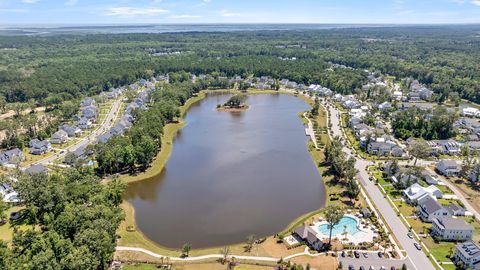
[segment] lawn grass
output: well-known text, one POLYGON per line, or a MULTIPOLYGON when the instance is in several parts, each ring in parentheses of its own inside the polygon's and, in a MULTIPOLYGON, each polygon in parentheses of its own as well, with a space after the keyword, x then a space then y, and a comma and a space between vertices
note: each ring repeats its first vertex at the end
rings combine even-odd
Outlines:
POLYGON ((431 237, 426 237, 428 238, 422 238, 422 240, 429 249, 430 251, 434 256, 437 261, 442 262, 451 262, 450 258, 448 257, 450 253, 450 251, 452 251, 452 255, 455 250, 455 245, 457 245, 453 242, 443 242, 435 243, 431 237))
MULTIPOLYGON (((6 224, 0 226, 0 240, 2 240, 8 243, 10 243, 12 240, 14 227, 11 224, 9 220, 8 220, 6 224)), ((24 208, 24 207, 15 206, 10 208, 6 211, 7 218, 7 220, 12 212, 16 212, 24 208)), ((25 230, 33 227, 26 225, 17 225, 16 227, 21 230, 25 230)))

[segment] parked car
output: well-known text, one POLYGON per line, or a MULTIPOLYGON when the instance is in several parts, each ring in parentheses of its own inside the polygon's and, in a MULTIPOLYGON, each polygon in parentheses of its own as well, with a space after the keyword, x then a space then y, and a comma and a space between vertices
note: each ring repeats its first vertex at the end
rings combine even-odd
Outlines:
POLYGON ((407 235, 409 238, 413 239, 413 235, 410 231, 407 235))
POLYGON ((375 267, 373 266, 371 266, 370 265, 369 270, 375 270, 375 267))
POLYGON ((346 257, 346 255, 345 251, 342 251, 341 255, 342 257, 346 257))
POLYGON ((360 266, 359 270, 365 270, 365 267, 364 266, 360 266))
POLYGON ((358 251, 354 251, 354 254, 355 258, 359 258, 360 256, 359 252, 358 251))
POLYGON ((355 270, 355 269, 353 265, 349 265, 348 269, 351 270, 355 270))
POLYGON ((421 246, 417 243, 414 243, 414 246, 418 249, 416 250, 421 250, 421 246))
POLYGON ((366 252, 364 252, 363 255, 365 258, 368 258, 368 253, 366 252))
POLYGON ((378 252, 378 256, 379 258, 383 258, 383 253, 382 252, 378 252))
POLYGON ((396 270, 395 266, 391 266, 390 270, 396 270))
POLYGON ((386 270, 385 266, 381 266, 380 269, 381 270, 386 270))

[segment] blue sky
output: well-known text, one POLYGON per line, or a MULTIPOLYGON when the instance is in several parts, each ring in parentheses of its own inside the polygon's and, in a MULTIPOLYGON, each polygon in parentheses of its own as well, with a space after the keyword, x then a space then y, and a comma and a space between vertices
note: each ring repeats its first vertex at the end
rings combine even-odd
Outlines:
POLYGON ((0 0, 0 25, 65 24, 125 24, 148 23, 297 23, 385 23, 391 24, 402 23, 412 24, 449 23, 480 23, 480 0, 115 0, 0 0))

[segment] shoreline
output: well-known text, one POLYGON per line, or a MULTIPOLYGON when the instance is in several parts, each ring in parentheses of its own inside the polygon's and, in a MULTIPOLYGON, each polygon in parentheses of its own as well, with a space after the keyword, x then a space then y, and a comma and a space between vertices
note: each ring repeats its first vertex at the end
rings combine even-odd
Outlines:
MULTIPOLYGON (((198 95, 189 99, 184 105, 180 107, 181 112, 178 123, 167 124, 164 128, 164 133, 162 136, 163 145, 161 151, 159 152, 149 168, 144 172, 134 176, 126 175, 121 175, 121 179, 128 183, 143 181, 156 177, 162 172, 172 151, 173 146, 173 142, 177 133, 186 123, 183 118, 192 105, 203 100, 209 93, 236 93, 240 91, 234 90, 223 89, 221 90, 201 90, 198 95)), ((167 247, 155 242, 147 237, 142 231, 138 229, 135 218, 135 209, 128 201, 124 201, 121 206, 125 213, 125 219, 121 224, 117 232, 121 237, 117 245, 122 245, 122 239, 127 239, 134 238, 133 244, 129 244, 129 246, 136 247, 147 248, 151 251, 156 251, 163 254, 172 256, 181 254, 180 248, 176 249, 167 247), (129 227, 134 227, 134 231, 128 231, 129 227)), ((289 231, 299 224, 318 214, 327 206, 328 200, 328 187, 322 174, 324 170, 323 167, 318 167, 317 163, 319 162, 312 152, 317 150, 311 148, 312 141, 309 140, 306 145, 308 151, 319 172, 321 181, 325 188, 325 194, 324 203, 322 207, 310 212, 304 214, 294 219, 282 230, 275 234, 281 234, 289 231)), ((312 100, 302 95, 296 95, 290 92, 284 91, 267 90, 265 91, 254 90, 244 93, 248 95, 265 94, 285 94, 297 97, 310 105, 314 104, 312 100)), ((222 246, 217 246, 213 247, 201 248, 198 249, 192 248, 191 255, 203 255, 218 251, 222 246)), ((242 250, 246 242, 227 244, 233 250, 242 250)), ((299 116, 303 123, 303 114, 299 116)), ((275 235, 269 235, 264 238, 268 238, 275 235)), ((327 123, 327 119, 325 119, 325 126, 327 123)))

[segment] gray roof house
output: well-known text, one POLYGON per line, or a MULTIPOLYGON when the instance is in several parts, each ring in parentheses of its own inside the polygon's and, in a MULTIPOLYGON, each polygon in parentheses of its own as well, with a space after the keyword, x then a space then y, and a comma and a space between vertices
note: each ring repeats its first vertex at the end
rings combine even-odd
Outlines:
POLYGON ((434 218, 447 217, 451 217, 452 213, 445 208, 432 197, 430 196, 429 196, 424 199, 418 202, 417 209, 418 216, 425 222, 432 222, 434 218))
POLYGON ((436 165, 436 167, 437 171, 443 175, 447 176, 449 177, 458 175, 460 171, 460 167, 458 163, 454 160, 440 160, 436 165))
POLYGON ((474 230, 473 226, 464 221, 462 218, 443 217, 439 218, 434 218, 432 224, 431 233, 433 236, 437 236, 447 241, 463 241, 470 240, 472 236, 474 230))
POLYGON ((477 270, 480 269, 480 246, 476 243, 473 241, 466 241, 468 242, 461 243, 456 246, 455 254, 453 259, 457 264, 461 262, 465 266, 463 267, 473 269, 477 270))
POLYGON ((60 129, 64 131, 68 134, 69 137, 74 137, 79 136, 77 135, 81 133, 81 129, 76 126, 73 126, 65 124, 61 126, 60 129))
POLYGON ((110 132, 107 132, 97 137, 97 142, 104 143, 105 143, 114 135, 110 132))
POLYGON ((83 117, 81 118, 77 121, 77 126, 81 129, 87 129, 91 127, 92 123, 92 122, 89 118, 83 117))
POLYGON ((97 117, 98 113, 97 112, 97 108, 93 106, 89 106, 82 109, 82 113, 83 117, 84 117, 93 121, 95 121, 97 117))
POLYGON ((450 204, 443 207, 445 208, 452 213, 453 216, 465 216, 465 209, 462 207, 455 204, 450 204))
POLYGON ((93 98, 89 97, 85 98, 81 103, 80 106, 83 107, 94 106, 95 104, 95 100, 93 98))
POLYGON ((389 155, 398 156, 402 156, 403 154, 403 150, 393 143, 383 142, 371 142, 367 147, 367 152, 370 154, 380 156, 385 156, 389 155))
POLYGON ((29 142, 30 150, 29 148, 29 152, 30 154, 37 155, 45 154, 47 152, 51 150, 51 144, 47 140, 43 140, 41 141, 37 139, 34 139, 29 142))
POLYGON ((43 173, 47 172, 47 171, 46 167, 40 164, 36 164, 31 166, 26 169, 25 170, 24 172, 28 174, 32 174, 43 173))
POLYGON ((301 238, 303 240, 310 245, 313 249, 317 250, 317 251, 322 249, 323 243, 317 236, 317 234, 311 227, 307 226, 303 226, 299 227, 294 230, 294 234, 301 238))
POLYGON ((61 130, 59 130, 53 134, 50 140, 50 143, 53 144, 60 144, 65 143, 68 139, 68 135, 66 131, 59 129, 61 130))
POLYGON ((24 159, 23 151, 18 148, 15 148, 10 150, 0 152, 0 165, 12 164, 13 163, 19 161, 23 161, 24 159))

